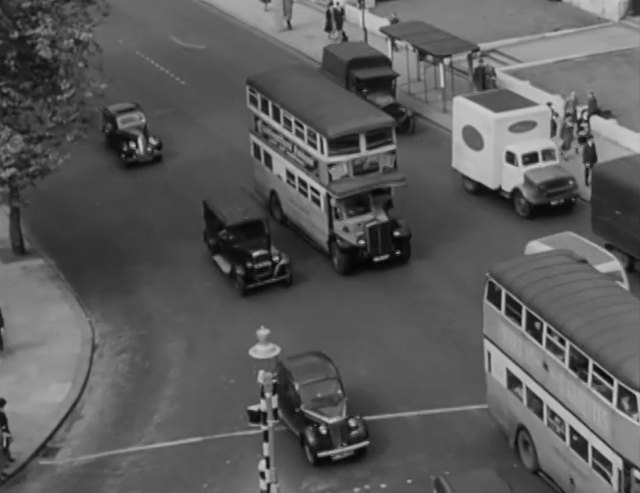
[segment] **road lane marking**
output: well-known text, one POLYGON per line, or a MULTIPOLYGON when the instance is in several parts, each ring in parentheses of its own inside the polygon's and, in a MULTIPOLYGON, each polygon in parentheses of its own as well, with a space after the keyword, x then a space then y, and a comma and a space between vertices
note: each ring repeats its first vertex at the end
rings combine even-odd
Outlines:
MULTIPOLYGON (((111 457, 187 445, 191 445, 210 441, 259 435, 263 432, 259 429, 248 429, 237 431, 168 441, 130 447, 63 459, 40 459, 38 464, 53 466, 71 465, 85 462, 89 462, 111 457)), ((447 414, 487 409, 487 404, 474 405, 429 409, 364 416, 367 421, 377 421, 447 414)), ((275 431, 285 431, 284 425, 278 425, 275 431)))
POLYGON ((187 438, 145 445, 134 446, 81 456, 58 460, 42 459, 38 462, 43 465, 65 465, 83 462, 93 461, 104 458, 166 448, 188 445, 209 441, 257 435, 263 433, 258 429, 249 429, 240 431, 204 436, 187 438))
POLYGON ((135 54, 156 68, 170 77, 174 80, 181 85, 186 85, 186 82, 175 74, 148 56, 141 52, 135 49, 135 54))
POLYGON ((176 37, 172 35, 168 37, 174 42, 182 47, 189 49, 199 50, 203 50, 207 47, 205 45, 193 44, 185 42, 176 37))
POLYGON ((485 404, 480 404, 478 405, 472 405, 452 407, 444 408, 428 409, 413 411, 391 413, 367 416, 363 417, 367 420, 372 421, 394 419, 413 417, 455 413, 486 409, 489 405, 485 404))

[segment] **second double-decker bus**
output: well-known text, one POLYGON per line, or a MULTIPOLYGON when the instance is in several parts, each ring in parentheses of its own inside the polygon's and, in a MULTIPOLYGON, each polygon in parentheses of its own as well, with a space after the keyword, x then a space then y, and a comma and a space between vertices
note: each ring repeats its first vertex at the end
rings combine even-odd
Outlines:
POLYGON ((406 185, 406 177, 398 170, 396 147, 395 122, 390 116, 340 87, 308 66, 286 66, 249 76, 246 88, 247 104, 251 114, 250 137, 255 191, 267 202, 270 213, 277 222, 291 224, 331 256, 334 269, 342 275, 351 271, 357 260, 365 259, 375 262, 396 259, 405 263, 411 256, 411 233, 407 225, 393 214, 394 188, 406 185))
POLYGON ((630 293, 568 250, 554 250, 508 260, 492 267, 487 276, 484 299, 484 353, 488 404, 492 414, 507 433, 524 466, 532 472, 542 471, 567 493, 640 493, 640 423, 638 413, 640 390, 640 302, 630 293))

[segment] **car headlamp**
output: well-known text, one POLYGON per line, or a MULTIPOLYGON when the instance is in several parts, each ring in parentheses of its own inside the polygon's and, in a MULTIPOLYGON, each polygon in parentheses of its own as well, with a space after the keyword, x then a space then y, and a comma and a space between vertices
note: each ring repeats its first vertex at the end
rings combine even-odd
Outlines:
POLYGON ((320 424, 318 428, 318 430, 321 435, 325 435, 328 433, 328 429, 327 429, 326 425, 322 424, 320 424))
POLYGON ((272 257, 272 260, 277 263, 279 263, 281 260, 282 259, 280 254, 278 253, 274 253, 272 257))
POLYGON ((356 241, 356 245, 361 247, 366 246, 366 241, 364 237, 363 236, 359 236, 356 241))
POLYGON ((397 230, 394 230, 393 233, 392 232, 394 238, 397 238, 401 236, 401 232, 398 228, 397 230))
POLYGON ((354 419, 353 417, 348 419, 348 425, 352 428, 357 428, 358 426, 358 422, 355 417, 354 419))
POLYGON ((575 179, 571 178, 568 180, 568 184, 572 186, 576 184, 576 183, 575 179))
POLYGON ((137 148, 137 144, 135 142, 131 141, 129 143, 129 147, 133 149, 136 149, 137 148))
POLYGON ((154 145, 158 144, 158 140, 155 137, 151 136, 149 138, 149 143, 153 145, 154 145))

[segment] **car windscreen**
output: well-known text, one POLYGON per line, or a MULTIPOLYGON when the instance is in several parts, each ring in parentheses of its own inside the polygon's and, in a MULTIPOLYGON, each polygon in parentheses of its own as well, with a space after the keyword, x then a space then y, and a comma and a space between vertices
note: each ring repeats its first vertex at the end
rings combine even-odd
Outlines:
POLYGON ((371 198, 367 192, 346 197, 338 202, 338 206, 344 217, 349 218, 357 217, 371 212, 372 209, 371 198))
POLYGON ((227 230, 228 231, 230 240, 239 243, 258 238, 262 238, 266 236, 267 232, 265 225, 263 221, 256 220, 229 227, 227 230))
POLYGON ((337 400, 341 400, 344 396, 341 384, 335 379, 326 379, 323 380, 303 385, 300 388, 300 395, 302 403, 308 403, 313 401, 334 398, 337 400))
POLYGON ((530 152, 523 154, 521 158, 523 166, 527 166, 537 164, 540 162, 540 157, 538 152, 536 151, 532 151, 534 152, 530 152))
POLYGON ((132 112, 126 113, 117 117, 117 123, 119 128, 127 128, 135 126, 143 125, 146 121, 145 117, 143 113, 138 111, 134 111, 132 112))

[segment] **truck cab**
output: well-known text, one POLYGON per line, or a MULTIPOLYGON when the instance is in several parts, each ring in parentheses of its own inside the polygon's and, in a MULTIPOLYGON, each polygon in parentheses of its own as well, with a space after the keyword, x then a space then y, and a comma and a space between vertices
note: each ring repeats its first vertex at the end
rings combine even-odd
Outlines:
POLYGON ((337 44, 331 44, 324 47, 320 72, 346 89, 356 94, 384 111, 395 119, 397 130, 407 133, 412 133, 415 129, 415 118, 413 112, 396 100, 396 84, 399 74, 393 70, 392 61, 384 54, 363 42, 346 42, 337 44))
POLYGON ((530 217, 536 207, 565 205, 572 208, 577 202, 578 188, 576 181, 559 163, 557 146, 550 137, 550 116, 547 108, 508 90, 500 89, 455 97, 453 106, 452 167, 460 173, 465 190, 471 193, 477 193, 484 188, 496 191, 513 202, 516 213, 523 217, 530 217))

